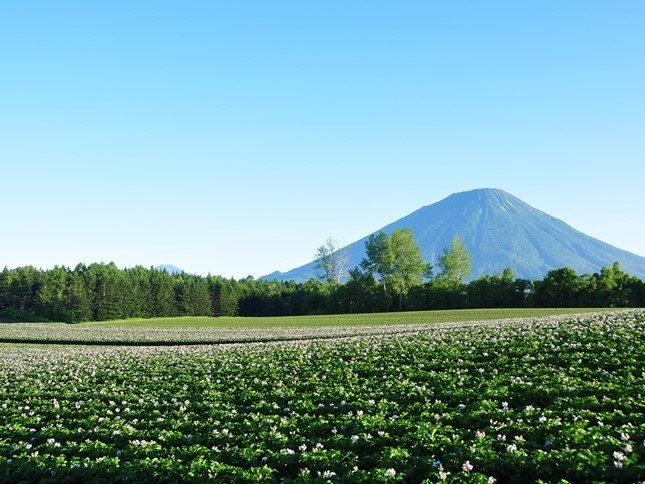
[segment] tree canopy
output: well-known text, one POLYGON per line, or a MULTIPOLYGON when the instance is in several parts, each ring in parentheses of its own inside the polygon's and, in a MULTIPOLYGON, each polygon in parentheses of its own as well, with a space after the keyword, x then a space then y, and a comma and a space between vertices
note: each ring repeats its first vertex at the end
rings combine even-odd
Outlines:
POLYGON ((346 273, 347 257, 347 247, 341 247, 338 242, 329 237, 316 251, 314 256, 316 261, 315 269, 321 270, 323 274, 322 277, 326 282, 337 286, 340 285, 346 273))
POLYGON ((391 292, 399 297, 399 309, 402 309, 402 301, 411 287, 421 284, 423 279, 430 271, 430 266, 424 261, 420 247, 416 243, 411 229, 396 229, 389 235, 382 231, 376 234, 371 235, 366 242, 366 256, 361 263, 361 267, 369 273, 374 274, 378 277, 385 293, 391 292))
POLYGON ((410 230, 400 230, 389 234, 377 233, 366 241, 366 256, 359 266, 349 271, 349 278, 343 283, 326 283, 314 278, 302 283, 251 278, 235 279, 209 275, 205 277, 183 273, 175 274, 139 266, 122 269, 111 263, 78 264, 74 269, 58 266, 46 271, 29 266, 0 270, 0 321, 55 321, 76 322, 94 320, 180 316, 290 316, 294 315, 389 311, 395 303, 401 309, 405 297, 405 310, 523 307, 645 307, 645 282, 624 272, 617 262, 594 273, 579 275, 571 268, 551 269, 542 280, 516 279, 510 267, 495 275, 484 275, 466 284, 462 279, 469 271, 468 258, 457 242, 444 251, 440 260, 440 278, 428 281, 431 267, 424 262, 410 230))
POLYGON ((456 286, 462 284, 465 278, 471 275, 472 257, 466 246, 458 237, 454 237, 449 248, 445 248, 438 259, 438 264, 440 271, 437 278, 448 285, 456 286))

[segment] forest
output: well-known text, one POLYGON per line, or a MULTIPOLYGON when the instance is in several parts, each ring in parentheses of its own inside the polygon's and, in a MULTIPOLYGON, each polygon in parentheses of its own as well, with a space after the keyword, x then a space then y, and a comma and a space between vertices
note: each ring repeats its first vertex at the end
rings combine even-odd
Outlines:
POLYGON ((175 316, 284 316, 315 314, 356 313, 445 309, 516 307, 645 307, 645 282, 622 271, 618 263, 602 268, 598 273, 578 275, 572 268, 562 268, 549 271, 542 280, 533 281, 515 278, 510 267, 500 274, 483 276, 467 283, 440 277, 428 278, 408 288, 402 298, 388 290, 375 275, 358 267, 350 272, 345 282, 313 278, 303 283, 274 281, 251 278, 236 279, 210 275, 174 274, 140 266, 122 269, 111 263, 94 263, 89 265, 79 264, 73 268, 59 266, 46 270, 28 266, 10 269, 5 267, 0 274, 0 321, 42 321, 75 322, 175 316))

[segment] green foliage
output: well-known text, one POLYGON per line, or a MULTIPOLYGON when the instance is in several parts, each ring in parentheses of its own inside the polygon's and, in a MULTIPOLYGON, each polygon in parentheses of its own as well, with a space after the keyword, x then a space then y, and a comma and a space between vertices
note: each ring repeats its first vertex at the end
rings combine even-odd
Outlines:
POLYGON ((539 305, 543 305, 555 307, 571 307, 576 305, 582 281, 578 277, 574 270, 569 268, 561 268, 563 269, 552 270, 548 272, 546 277, 539 283, 535 285, 534 294, 534 301, 539 305))
POLYGON ((339 286, 345 276, 347 261, 347 248, 342 248, 338 242, 329 237, 316 251, 314 257, 316 261, 315 269, 321 270, 323 274, 322 277, 326 282, 335 286, 339 286))
POLYGON ((525 307, 645 307, 645 282, 622 271, 618 262, 593 274, 577 275, 571 268, 552 269, 541 282, 515 279, 511 268, 506 268, 501 274, 483 276, 465 285, 460 279, 467 271, 469 256, 456 238, 440 259, 441 272, 437 278, 428 282, 422 280, 430 275, 430 266, 424 263, 410 231, 398 230, 389 235, 379 233, 367 240, 366 249, 368 255, 357 268, 350 271, 348 280, 343 284, 325 283, 312 279, 304 283, 258 280, 249 277, 239 280, 210 275, 205 277, 183 273, 177 274, 140 267, 120 269, 113 264, 79 264, 73 269, 60 266, 44 271, 30 266, 3 270, 0 274, 0 321, 55 321, 71 323, 124 319, 184 316, 214 316, 277 317, 321 314, 385 312, 391 310, 397 296, 400 310, 405 297, 406 310, 525 307))
POLYGON ((520 307, 525 306, 525 295, 530 287, 530 281, 515 279, 511 268, 506 268, 501 274, 490 276, 483 276, 476 280, 469 283, 466 289, 468 298, 468 302, 471 307, 485 308, 520 307))
POLYGON ((455 287, 462 284, 464 279, 471 274, 472 257, 464 243, 456 236, 452 242, 449 248, 445 248, 438 259, 438 266, 440 270, 437 279, 446 285, 455 287))
MULTIPOLYGON (((522 482, 640 482, 645 474, 645 408, 641 395, 644 383, 642 357, 645 348, 645 311, 631 310, 527 320, 417 327, 401 326, 398 331, 379 334, 380 328, 353 328, 354 338, 337 338, 336 328, 327 329, 327 339, 268 344, 154 347, 58 347, 3 346, 0 373, 3 389, 0 404, 0 482, 200 482, 204 481, 247 482, 260 478, 286 482, 306 480, 352 482, 522 482)), ((74 332, 86 327, 60 325, 74 332)), ((103 324, 86 326, 101 329, 103 324)))
POLYGON ((411 287, 421 284, 424 276, 429 273, 430 267, 423 259, 421 250, 415 241, 411 229, 396 229, 390 235, 380 232, 369 237, 365 244, 366 256, 361 263, 361 267, 369 273, 377 275, 386 295, 389 287, 393 293, 399 296, 399 309, 402 309, 402 298, 407 294, 411 287))
POLYGON ((387 310, 387 306, 377 283, 372 274, 363 272, 358 267, 350 271, 350 276, 348 282, 340 288, 339 295, 341 306, 341 312, 348 313, 371 313, 385 311, 387 310))

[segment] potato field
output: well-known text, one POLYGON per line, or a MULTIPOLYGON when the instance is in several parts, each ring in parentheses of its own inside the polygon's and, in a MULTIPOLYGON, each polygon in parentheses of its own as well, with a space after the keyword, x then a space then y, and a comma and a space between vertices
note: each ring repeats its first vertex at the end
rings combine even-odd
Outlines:
POLYGON ((626 310, 460 323, 263 329, 185 328, 161 331, 154 328, 19 324, 0 325, 0 347, 0 482, 204 482, 250 482, 261 480, 284 482, 640 482, 645 480, 645 310, 626 310))

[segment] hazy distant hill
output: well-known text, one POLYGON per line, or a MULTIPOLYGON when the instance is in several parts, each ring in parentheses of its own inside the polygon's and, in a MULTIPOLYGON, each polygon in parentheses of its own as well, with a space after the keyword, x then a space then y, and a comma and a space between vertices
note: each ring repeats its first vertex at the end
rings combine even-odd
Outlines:
POLYGON ((154 268, 154 269, 160 271, 165 271, 169 273, 170 274, 180 274, 185 271, 175 266, 171 265, 159 265, 154 268))
MULTIPOLYGON (((507 192, 497 189, 479 189, 456 193, 438 202, 420 209, 382 228, 384 232, 389 233, 398 228, 411 228, 426 260, 435 266, 438 257, 456 235, 465 243, 472 255, 472 278, 476 279, 482 275, 500 273, 505 267, 512 267, 516 277, 534 280, 543 278, 549 270, 564 267, 574 268, 578 274, 598 272, 602 266, 610 266, 617 260, 624 271, 640 278, 645 278, 645 258, 617 248, 579 232, 562 221, 534 208, 507 192)), ((315 260, 307 264, 284 273, 275 272, 262 278, 269 279, 305 281, 320 274, 314 269, 315 260)), ((357 266, 364 256, 364 245, 368 235, 349 246, 349 269, 357 266)))

